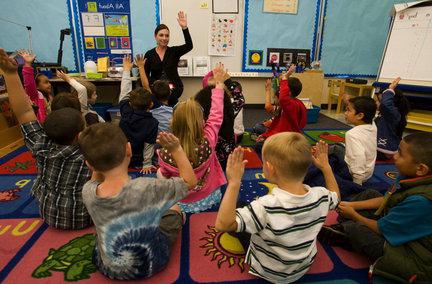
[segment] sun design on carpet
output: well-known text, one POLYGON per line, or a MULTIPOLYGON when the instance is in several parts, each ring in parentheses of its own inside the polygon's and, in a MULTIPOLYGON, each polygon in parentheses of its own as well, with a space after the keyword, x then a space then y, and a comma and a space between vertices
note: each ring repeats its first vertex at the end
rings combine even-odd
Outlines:
POLYGON ((207 226, 208 230, 209 231, 205 231, 207 236, 200 239, 206 242, 205 244, 199 247, 206 249, 205 256, 211 256, 213 261, 217 260, 217 264, 220 270, 223 263, 227 262, 230 268, 237 264, 241 271, 244 272, 245 268, 245 252, 242 245, 237 238, 227 233, 217 231, 214 226, 207 226))
POLYGON ((13 188, 15 189, 11 189, 0 191, 0 202, 4 202, 13 201, 19 198, 20 198, 20 196, 16 194, 21 191, 20 190, 19 188, 13 188))

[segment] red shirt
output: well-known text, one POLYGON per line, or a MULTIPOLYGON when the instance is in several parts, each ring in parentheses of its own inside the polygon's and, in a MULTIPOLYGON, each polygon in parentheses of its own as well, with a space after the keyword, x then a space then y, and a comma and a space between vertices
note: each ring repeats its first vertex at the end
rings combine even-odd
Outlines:
POLYGON ((288 84, 288 80, 282 80, 280 83, 280 90, 279 101, 281 109, 280 115, 274 118, 269 128, 262 136, 262 137, 266 138, 278 133, 283 132, 299 132, 305 127, 307 120, 307 111, 303 103, 299 99, 291 97, 291 93, 288 84))

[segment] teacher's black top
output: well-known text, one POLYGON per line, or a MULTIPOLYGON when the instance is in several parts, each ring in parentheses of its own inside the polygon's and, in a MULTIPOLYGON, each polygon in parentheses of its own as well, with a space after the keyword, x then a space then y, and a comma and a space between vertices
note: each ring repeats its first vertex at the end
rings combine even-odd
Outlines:
POLYGON ((185 44, 178 46, 167 47, 167 49, 165 52, 163 60, 161 61, 156 51, 156 48, 147 51, 145 55, 147 59, 145 66, 145 70, 151 86, 156 80, 166 80, 173 84, 174 88, 170 98, 170 105, 176 102, 181 95, 183 91, 183 84, 178 74, 177 67, 180 57, 193 49, 193 45, 192 40, 188 28, 182 30, 185 40, 185 44))

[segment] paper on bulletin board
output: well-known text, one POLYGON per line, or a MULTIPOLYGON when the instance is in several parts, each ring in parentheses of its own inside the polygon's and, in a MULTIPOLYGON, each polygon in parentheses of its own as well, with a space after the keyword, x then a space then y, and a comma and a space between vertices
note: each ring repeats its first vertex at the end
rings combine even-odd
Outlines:
POLYGON ((192 75, 192 58, 188 56, 182 56, 179 60, 177 70, 178 68, 178 73, 181 77, 182 76, 192 75))
POLYGON ((213 14, 211 23, 209 39, 209 55, 220 56, 235 56, 236 44, 237 31, 238 21, 236 15, 221 15, 213 14))
POLYGON ((210 57, 206 56, 196 56, 198 57, 193 57, 193 68, 194 76, 205 76, 210 70, 210 57))
POLYGON ((264 0, 263 11, 263 12, 274 13, 280 13, 297 14, 298 8, 298 0, 264 0))
POLYGON ((129 36, 128 16, 126 15, 121 15, 105 14, 105 21, 106 35, 109 36, 129 36))

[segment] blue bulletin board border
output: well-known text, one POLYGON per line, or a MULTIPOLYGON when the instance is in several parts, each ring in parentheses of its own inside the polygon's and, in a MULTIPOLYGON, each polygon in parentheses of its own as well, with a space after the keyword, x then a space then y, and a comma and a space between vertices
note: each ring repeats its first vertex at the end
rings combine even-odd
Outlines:
MULTIPOLYGON (((247 66, 248 60, 248 50, 247 46, 248 40, 248 35, 249 13, 249 4, 250 0, 245 0, 244 22, 243 49, 242 68, 242 72, 253 72, 266 73, 271 72, 271 68, 251 68, 247 66)), ((314 29, 312 42, 311 53, 311 61, 314 61, 314 56, 317 38, 317 33, 320 9, 321 5, 321 0, 316 0, 315 11, 314 29)))
POLYGON ((71 29, 71 35, 73 52, 73 56, 74 60, 75 68, 74 70, 69 70, 69 72, 74 72, 72 73, 78 72, 79 68, 78 67, 79 65, 77 57, 77 44, 75 40, 76 32, 74 28, 72 27, 74 27, 72 19, 73 18, 72 16, 73 12, 71 8, 71 5, 73 5, 72 0, 65 0, 66 4, 67 4, 69 25, 71 29))

